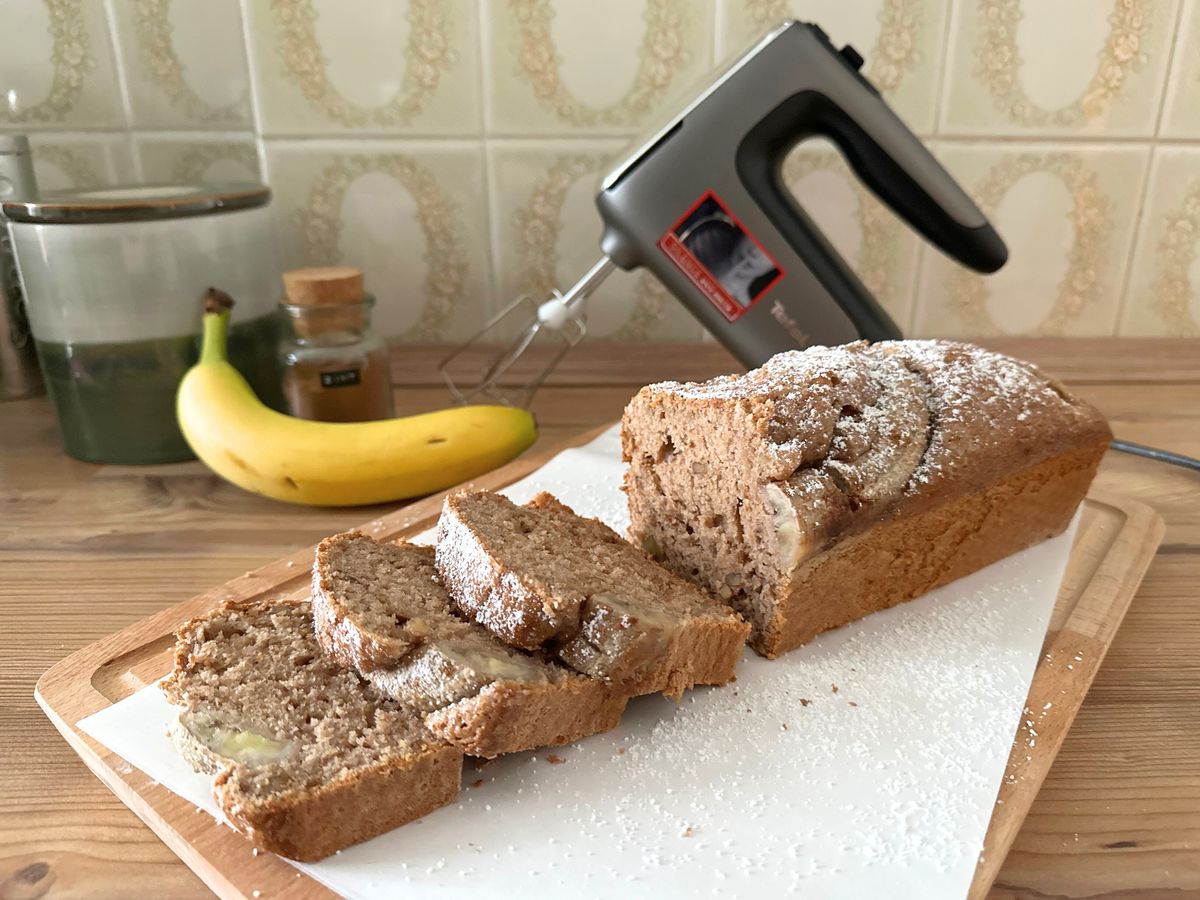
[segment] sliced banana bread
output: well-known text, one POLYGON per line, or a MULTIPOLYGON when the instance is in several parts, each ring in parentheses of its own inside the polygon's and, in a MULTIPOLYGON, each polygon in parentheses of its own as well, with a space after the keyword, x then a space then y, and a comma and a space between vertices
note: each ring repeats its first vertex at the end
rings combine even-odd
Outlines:
POLYGON ((744 376, 728 376, 697 384, 663 383, 643 388, 624 411, 622 433, 632 537, 671 569, 698 582, 742 612, 754 626, 753 647, 770 657, 807 642, 818 633, 924 593, 1064 530, 1086 492, 1111 436, 1102 415, 1031 365, 966 344, 941 341, 898 341, 786 352, 744 376))
POLYGON ((527 650, 544 649, 578 672, 604 680, 631 694, 663 692, 676 698, 695 684, 723 684, 731 679, 749 630, 739 615, 662 567, 599 521, 581 517, 544 492, 522 507, 491 491, 448 496, 438 523, 436 564, 457 607, 507 643, 527 650))
POLYGON ((174 669, 162 685, 169 701, 183 708, 170 734, 180 753, 196 770, 213 774, 213 794, 227 818, 258 847, 301 861, 313 861, 402 825, 448 803, 459 792, 463 752, 430 736, 417 716, 324 656, 316 641, 308 602, 277 601, 227 605, 185 624, 177 633, 174 669))
POLYGON ((405 543, 379 542, 357 531, 325 538, 317 548, 313 577, 313 614, 317 638, 325 652, 345 667, 356 669, 381 692, 426 715, 425 724, 436 735, 472 755, 488 757, 539 747, 565 744, 616 727, 628 701, 628 694, 597 679, 581 676, 549 660, 508 647, 480 625, 462 620, 451 611, 451 602, 434 565, 434 549, 405 543))

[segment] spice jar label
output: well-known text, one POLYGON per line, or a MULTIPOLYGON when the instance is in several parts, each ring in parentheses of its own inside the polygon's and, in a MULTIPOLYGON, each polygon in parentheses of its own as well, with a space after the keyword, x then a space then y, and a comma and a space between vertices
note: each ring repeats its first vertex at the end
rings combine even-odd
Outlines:
POLYGON ((319 373, 322 387, 329 388, 351 386, 361 384, 361 369, 357 368, 319 373))

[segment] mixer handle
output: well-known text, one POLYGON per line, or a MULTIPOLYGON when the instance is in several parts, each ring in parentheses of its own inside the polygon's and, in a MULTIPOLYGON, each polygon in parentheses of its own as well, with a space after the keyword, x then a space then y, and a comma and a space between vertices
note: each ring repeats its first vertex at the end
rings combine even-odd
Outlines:
POLYGON ((971 199, 877 94, 869 83, 855 72, 858 82, 837 104, 824 92, 813 90, 800 91, 778 105, 744 137, 737 154, 737 169, 748 189, 763 203, 763 191, 785 191, 780 172, 784 156, 803 137, 826 136, 836 144, 862 183, 917 231, 951 257, 979 272, 994 272, 1007 261, 1007 249, 1002 239, 971 199), (796 133, 796 122, 805 122, 805 133, 796 133))

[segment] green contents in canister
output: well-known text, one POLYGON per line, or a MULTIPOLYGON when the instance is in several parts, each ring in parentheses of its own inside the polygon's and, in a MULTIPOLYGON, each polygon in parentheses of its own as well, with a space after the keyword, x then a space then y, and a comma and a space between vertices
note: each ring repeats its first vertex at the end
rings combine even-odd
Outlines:
MULTIPOLYGON (((49 395, 55 403, 65 446, 72 457, 91 462, 122 464, 147 464, 183 461, 194 458, 178 427, 175 415, 175 395, 180 379, 199 357, 199 337, 193 334, 161 339, 94 344, 37 342, 37 349, 49 395)), ((285 409, 276 349, 280 324, 274 314, 232 325, 229 332, 229 357, 263 402, 277 410, 285 409)))
POLYGON ((283 409, 278 356, 278 266, 269 188, 255 183, 194 184, 143 184, 39 193, 36 198, 0 202, 20 275, 32 334, 49 396, 56 406, 65 448, 70 455, 94 463, 147 464, 187 460, 193 457, 176 422, 175 397, 180 381, 199 356, 198 300, 215 284, 239 300, 239 315, 229 331, 229 358, 267 405, 283 409))

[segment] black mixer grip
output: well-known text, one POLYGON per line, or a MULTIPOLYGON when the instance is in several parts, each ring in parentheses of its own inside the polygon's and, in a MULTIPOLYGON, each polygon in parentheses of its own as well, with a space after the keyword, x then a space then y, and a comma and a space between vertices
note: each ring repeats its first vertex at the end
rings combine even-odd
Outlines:
POLYGON ((862 125, 822 93, 811 90, 799 92, 781 103, 748 133, 738 152, 738 168, 744 179, 751 168, 781 166, 783 155, 804 137, 825 136, 836 144, 859 179, 878 197, 935 246, 970 268, 983 272, 996 272, 1007 260, 1007 248, 997 232, 946 171, 881 100, 873 99, 870 124, 885 140, 876 140, 862 125), (796 122, 806 123, 804 133, 797 133, 796 122), (957 216, 947 206, 954 205, 957 216))
POLYGON ((1008 256, 1006 245, 992 225, 978 212, 980 225, 967 225, 954 219, 943 205, 934 199, 930 189, 961 194, 961 190, 951 177, 914 136, 909 135, 914 146, 908 149, 925 157, 927 177, 937 182, 927 188, 913 177, 911 168, 904 167, 857 123, 845 115, 833 114, 826 117, 824 133, 837 145, 858 177, 875 195, 928 240, 948 255, 974 270, 986 273, 995 272, 1006 263, 1008 256))
MULTIPOLYGON (((802 137, 795 132, 795 122, 805 120, 794 107, 795 98, 782 104, 750 130, 740 143, 735 155, 735 168, 746 189, 796 255, 833 297, 837 298, 842 311, 850 320, 859 336, 873 341, 900 339, 902 332, 798 203, 782 180, 782 163, 787 151, 802 137)), ((809 91, 796 96, 805 99, 818 96, 809 91)))

